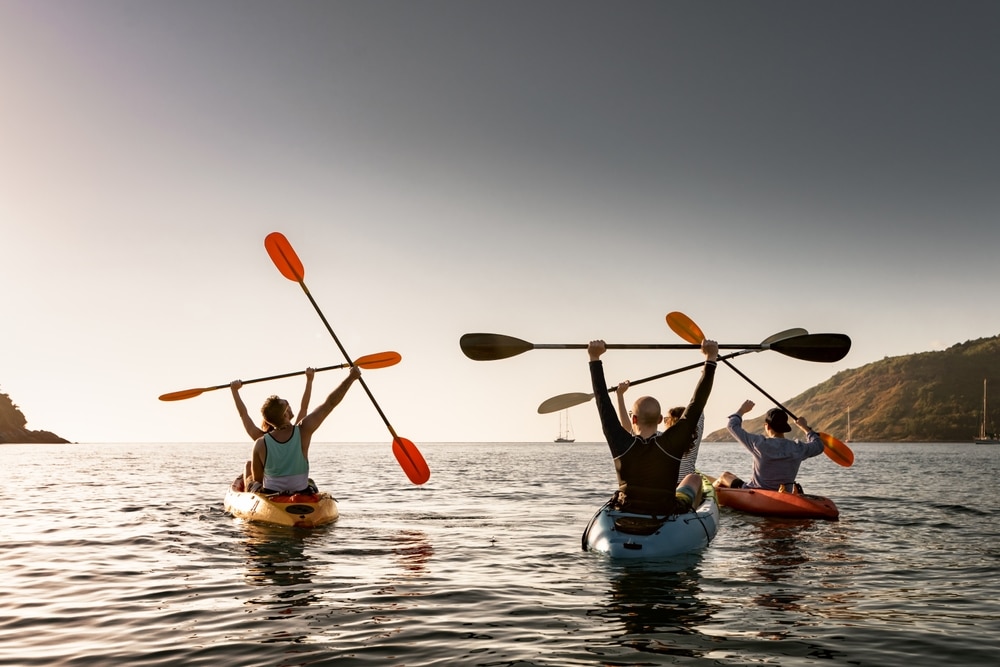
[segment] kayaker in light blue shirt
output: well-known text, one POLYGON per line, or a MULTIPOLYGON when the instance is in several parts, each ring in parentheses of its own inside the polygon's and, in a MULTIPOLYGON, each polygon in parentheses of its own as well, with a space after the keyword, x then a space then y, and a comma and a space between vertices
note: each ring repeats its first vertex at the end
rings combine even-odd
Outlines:
POLYGON ((729 417, 727 431, 753 455, 753 468, 750 480, 745 482, 731 472, 723 472, 716 482, 716 486, 742 487, 781 490, 802 489, 795 484, 801 461, 823 453, 824 447, 819 435, 808 426, 805 418, 800 417, 794 422, 807 435, 804 441, 787 439, 784 435, 790 431, 787 412, 779 408, 770 409, 765 418, 765 435, 750 433, 742 427, 742 417, 756 405, 752 401, 746 399, 737 412, 729 417))
POLYGON ((361 376, 360 367, 352 366, 347 376, 322 404, 303 418, 297 426, 291 423, 291 413, 287 401, 276 396, 268 397, 261 410, 265 422, 270 428, 265 435, 257 439, 253 447, 251 461, 253 483, 248 490, 269 493, 306 491, 308 486, 308 451, 313 434, 334 409, 343 399, 351 385, 361 376))
MULTIPOLYGON (((230 385, 232 395, 238 412, 245 429, 251 440, 255 441, 265 435, 271 428, 265 420, 262 424, 262 428, 258 428, 253 421, 240 395, 239 391, 243 384, 241 380, 233 380, 230 385)), ((309 366, 304 373, 306 382, 298 413, 293 417, 288 406, 288 418, 295 423, 301 422, 308 412, 315 369, 309 366)), ((252 482, 252 462, 248 459, 245 464, 243 476, 243 486, 238 490, 246 490, 252 482)))

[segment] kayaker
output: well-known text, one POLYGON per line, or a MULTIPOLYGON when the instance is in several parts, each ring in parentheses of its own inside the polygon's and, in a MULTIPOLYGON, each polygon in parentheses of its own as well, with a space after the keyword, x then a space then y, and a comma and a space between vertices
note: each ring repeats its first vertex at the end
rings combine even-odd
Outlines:
POLYGON ((296 425, 291 422, 291 412, 286 401, 276 396, 266 399, 261 409, 266 425, 271 428, 254 443, 251 459, 252 482, 246 490, 267 493, 289 492, 315 492, 316 488, 309 478, 308 452, 312 436, 322 423, 342 400, 351 386, 361 375, 360 367, 352 366, 347 376, 321 405, 308 414, 296 425))
POLYGON ((607 350, 604 340, 593 340, 588 345, 589 364, 594 392, 604 434, 614 460, 619 487, 613 502, 615 508, 628 512, 664 516, 687 512, 700 505, 702 497, 702 477, 697 474, 686 475, 679 486, 676 481, 682 456, 697 436, 697 426, 712 388, 718 353, 718 342, 705 339, 700 347, 707 360, 690 402, 677 422, 660 432, 656 431, 663 417, 659 402, 651 396, 643 396, 635 401, 632 412, 637 432, 633 432, 621 423, 607 391, 601 355, 607 350))
POLYGON ((823 453, 824 447, 819 435, 809 427, 805 417, 796 418, 795 423, 806 435, 805 441, 786 438, 784 434, 791 431, 787 412, 780 408, 773 408, 766 413, 764 435, 751 433, 745 430, 742 425, 743 416, 752 410, 755 404, 752 400, 746 400, 734 414, 730 415, 727 427, 729 433, 753 455, 753 465, 750 480, 745 482, 729 471, 723 472, 715 482, 715 486, 727 486, 733 488, 760 488, 770 490, 796 490, 801 494, 801 487, 796 483, 801 461, 823 453))
MULTIPOLYGON (((684 454, 681 460, 676 484, 680 485, 686 476, 697 472, 696 463, 704 428, 704 413, 698 419, 696 436, 692 445, 684 454)), ((617 385, 616 390, 619 418, 623 427, 633 433, 638 433, 636 418, 626 407, 624 396, 630 385, 630 381, 623 381, 617 385)), ((669 409, 662 421, 665 429, 676 423, 684 413, 685 406, 676 406, 669 409)))
MULTIPOLYGON (((272 428, 264 420, 260 428, 256 426, 247 409, 239 393, 243 383, 239 380, 233 380, 230 385, 232 395, 238 412, 245 429, 251 440, 255 441, 272 428)), ((294 423, 298 423, 304 418, 308 411, 308 406, 311 399, 312 384, 315 372, 315 368, 309 367, 304 370, 306 382, 297 415, 293 416, 289 413, 289 419, 294 419, 294 423)), ((243 474, 244 488, 248 488, 252 479, 251 460, 246 460, 243 474)))

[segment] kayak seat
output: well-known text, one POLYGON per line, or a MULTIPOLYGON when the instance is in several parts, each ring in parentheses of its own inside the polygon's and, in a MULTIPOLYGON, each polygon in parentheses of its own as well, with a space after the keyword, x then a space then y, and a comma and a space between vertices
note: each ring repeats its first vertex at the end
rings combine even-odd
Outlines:
POLYGON ((779 492, 798 494, 799 495, 804 495, 803 489, 799 483, 795 482, 790 484, 781 484, 779 487, 779 492))
POLYGON ((319 498, 317 494, 312 494, 296 493, 290 494, 285 493, 274 495, 268 497, 270 501, 278 503, 314 503, 319 501, 319 498))
POLYGON ((658 531, 666 521, 666 518, 642 517, 616 517, 614 520, 615 529, 619 532, 634 535, 651 535, 658 531))

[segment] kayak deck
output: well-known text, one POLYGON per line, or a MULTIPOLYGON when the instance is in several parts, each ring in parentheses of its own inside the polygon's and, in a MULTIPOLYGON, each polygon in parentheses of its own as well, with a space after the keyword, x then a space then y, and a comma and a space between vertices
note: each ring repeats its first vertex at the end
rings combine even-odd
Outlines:
POLYGON ((826 497, 808 494, 793 493, 754 488, 741 488, 735 489, 723 486, 718 486, 716 492, 721 506, 750 514, 790 518, 816 518, 832 520, 839 520, 839 509, 833 501, 826 497))
POLYGON ((669 517, 654 517, 611 509, 611 500, 600 508, 591 520, 583 534, 582 545, 584 549, 607 554, 614 558, 664 558, 698 550, 708 546, 717 533, 719 525, 719 510, 714 491, 707 483, 704 488, 705 493, 702 504, 693 511, 669 517))
POLYGON ((242 491, 230 487, 225 497, 224 504, 225 511, 235 517, 248 521, 291 527, 312 528, 333 522, 338 518, 339 512, 336 501, 329 493, 321 492, 314 494, 282 494, 269 496, 257 493, 242 491))

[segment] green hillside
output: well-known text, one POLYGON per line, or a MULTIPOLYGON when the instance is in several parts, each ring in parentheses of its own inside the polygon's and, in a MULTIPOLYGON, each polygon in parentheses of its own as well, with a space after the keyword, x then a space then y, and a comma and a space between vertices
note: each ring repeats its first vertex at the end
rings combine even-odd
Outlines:
MULTIPOLYGON (((983 382, 987 380, 990 394, 987 421, 988 432, 1000 431, 1000 336, 959 343, 945 350, 887 358, 861 367, 840 372, 824 382, 791 399, 775 395, 793 413, 807 418, 811 426, 843 440, 847 439, 847 410, 850 409, 851 440, 855 442, 970 442, 978 435, 982 418, 983 382)), ((755 411, 772 407, 769 400, 748 387, 748 396, 758 404, 755 411)), ((724 428, 706 435, 705 442, 733 441, 724 428)), ((763 416, 745 422, 749 431, 763 432, 763 416)))

